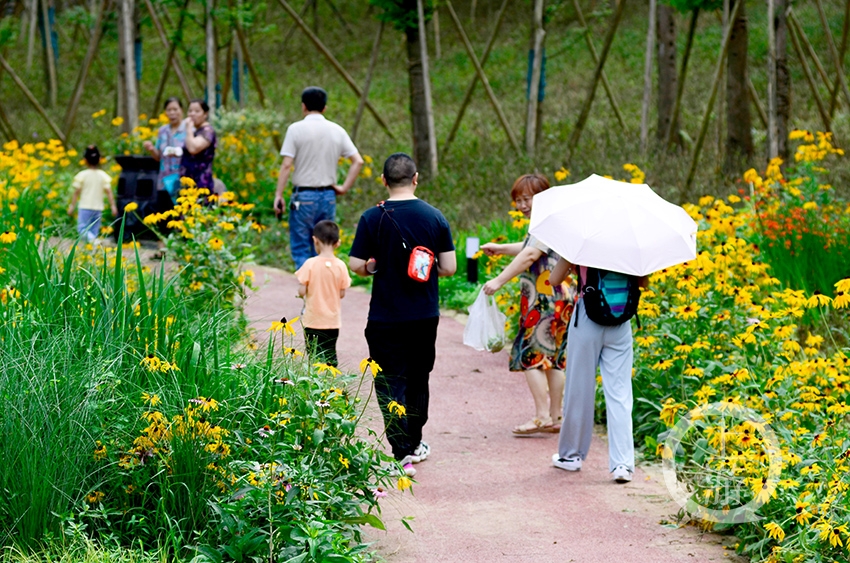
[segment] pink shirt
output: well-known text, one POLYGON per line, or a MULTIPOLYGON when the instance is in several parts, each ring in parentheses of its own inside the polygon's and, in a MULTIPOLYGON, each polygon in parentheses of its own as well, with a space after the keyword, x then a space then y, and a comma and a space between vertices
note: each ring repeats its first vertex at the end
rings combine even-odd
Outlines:
POLYGON ((347 267, 343 261, 335 257, 327 258, 320 256, 309 258, 296 273, 296 277, 300 284, 307 286, 305 298, 306 305, 303 321, 305 327, 315 329, 339 329, 341 325, 341 302, 340 291, 350 287, 351 279, 347 267))

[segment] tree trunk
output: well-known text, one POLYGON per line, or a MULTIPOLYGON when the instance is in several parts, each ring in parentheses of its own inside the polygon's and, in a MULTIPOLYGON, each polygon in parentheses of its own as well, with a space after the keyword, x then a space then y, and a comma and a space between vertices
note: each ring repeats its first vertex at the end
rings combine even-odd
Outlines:
POLYGON ((410 28, 406 30, 408 58, 408 69, 410 96, 410 110, 412 123, 413 141, 413 157, 420 173, 420 177, 423 181, 430 178, 432 155, 430 150, 431 142, 429 135, 427 104, 419 35, 419 29, 410 28))
POLYGON ((206 42, 206 84, 207 102, 209 109, 210 117, 215 116, 217 103, 216 96, 217 70, 216 59, 217 55, 214 20, 212 15, 214 0, 206 0, 205 8, 206 20, 205 28, 206 42))
POLYGON ((791 99, 791 79, 788 66, 787 53, 788 30, 787 23, 787 0, 774 0, 774 15, 773 28, 775 48, 775 71, 776 83, 773 90, 775 98, 775 128, 777 152, 778 156, 787 162, 789 157, 788 146, 788 122, 790 117, 791 99))
POLYGON ((749 161, 754 154, 748 88, 747 56, 748 52, 748 28, 745 0, 734 0, 741 3, 737 17, 731 23, 731 37, 727 59, 727 94, 726 98, 727 122, 725 170, 729 172, 737 172, 739 167, 749 161))
MULTIPOLYGON (((667 132, 671 125, 678 86, 678 75, 676 63, 676 40, 677 36, 674 11, 673 7, 663 4, 659 4, 657 10, 657 30, 658 88, 657 110, 658 116, 656 135, 659 142, 664 143, 667 132)), ((673 140, 677 145, 681 143, 680 135, 676 134, 673 140)), ((674 133, 677 124, 672 123, 674 133)))
POLYGON ((649 108, 651 99, 653 52, 655 49, 657 14, 657 5, 656 0, 650 0, 649 5, 649 21, 645 53, 644 78, 644 87, 642 104, 640 137, 641 143, 641 151, 645 154, 648 148, 649 132, 649 108))

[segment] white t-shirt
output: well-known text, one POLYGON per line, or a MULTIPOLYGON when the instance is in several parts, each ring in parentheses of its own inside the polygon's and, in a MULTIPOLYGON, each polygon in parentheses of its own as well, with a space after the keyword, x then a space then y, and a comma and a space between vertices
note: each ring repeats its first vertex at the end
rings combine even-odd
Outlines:
POLYGON ((302 120, 291 124, 287 130, 281 151, 281 156, 291 156, 294 160, 294 170, 291 179, 294 186, 303 187, 322 187, 334 185, 337 181, 337 168, 339 157, 351 157, 358 152, 346 131, 341 126, 328 120, 322 114, 309 114, 302 120))

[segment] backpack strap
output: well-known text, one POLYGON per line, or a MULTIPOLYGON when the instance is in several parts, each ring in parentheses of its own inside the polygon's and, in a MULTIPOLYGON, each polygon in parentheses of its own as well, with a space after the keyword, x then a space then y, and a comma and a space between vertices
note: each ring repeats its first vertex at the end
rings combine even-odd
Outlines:
MULTIPOLYGON (((412 248, 402 233, 398 224, 392 216, 388 211, 385 206, 385 201, 381 200, 376 206, 382 210, 382 221, 384 216, 390 219, 397 231, 399 235, 402 240, 402 244, 405 249, 409 251, 412 248)), ((378 230, 380 233, 380 222, 379 224, 378 230)))

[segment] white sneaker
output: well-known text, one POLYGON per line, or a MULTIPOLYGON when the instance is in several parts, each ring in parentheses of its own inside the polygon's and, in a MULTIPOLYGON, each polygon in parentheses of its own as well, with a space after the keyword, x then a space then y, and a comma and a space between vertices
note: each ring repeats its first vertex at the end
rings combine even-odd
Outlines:
POLYGON ((414 451, 412 455, 410 456, 412 463, 419 463, 426 460, 430 454, 430 447, 425 441, 420 441, 420 443, 414 451))
POLYGON ((626 465, 618 465, 612 473, 614 481, 618 483, 626 483, 632 481, 632 473, 626 465))
POLYGON ((398 477, 402 475, 413 477, 417 473, 411 461, 411 456, 406 456, 404 459, 393 463, 388 463, 384 466, 389 472, 391 476, 398 477), (401 465, 401 469, 399 469, 399 465, 401 465))
POLYGON ((552 455, 552 466, 568 471, 579 471, 582 465, 582 461, 580 457, 560 458, 558 452, 552 455))

